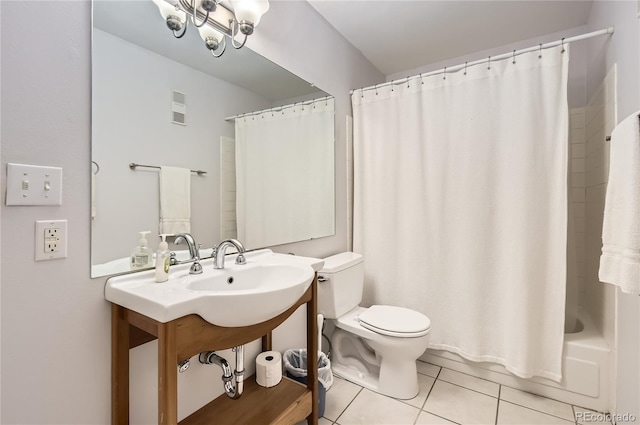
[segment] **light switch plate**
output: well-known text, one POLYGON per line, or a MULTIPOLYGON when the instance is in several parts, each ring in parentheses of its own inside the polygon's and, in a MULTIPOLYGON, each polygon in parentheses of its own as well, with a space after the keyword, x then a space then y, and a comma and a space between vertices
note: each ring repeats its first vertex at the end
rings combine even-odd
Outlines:
POLYGON ((9 163, 7 165, 7 181, 6 204, 8 206, 62 205, 62 168, 9 163))
POLYGON ((35 260, 40 261, 58 259, 67 257, 67 220, 48 220, 44 221, 36 221, 35 240, 35 260))

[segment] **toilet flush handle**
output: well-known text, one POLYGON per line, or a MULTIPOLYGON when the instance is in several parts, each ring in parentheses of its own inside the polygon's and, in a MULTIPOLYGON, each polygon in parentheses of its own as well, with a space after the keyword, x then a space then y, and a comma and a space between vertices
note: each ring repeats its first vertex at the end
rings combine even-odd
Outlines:
POLYGON ((325 276, 318 276, 318 282, 321 283, 327 282, 330 279, 323 277, 325 276))

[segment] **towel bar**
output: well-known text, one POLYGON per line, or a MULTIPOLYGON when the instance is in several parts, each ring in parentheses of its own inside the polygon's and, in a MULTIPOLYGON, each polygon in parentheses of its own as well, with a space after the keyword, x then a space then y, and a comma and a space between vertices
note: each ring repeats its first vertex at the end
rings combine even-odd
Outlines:
MULTIPOLYGON (((130 169, 134 170, 138 167, 152 168, 156 169, 160 169, 161 167, 159 166, 147 165, 135 163, 130 163, 129 166, 130 169)), ((202 170, 189 170, 193 173, 197 173, 200 177, 201 176, 208 173, 207 172, 202 170)))

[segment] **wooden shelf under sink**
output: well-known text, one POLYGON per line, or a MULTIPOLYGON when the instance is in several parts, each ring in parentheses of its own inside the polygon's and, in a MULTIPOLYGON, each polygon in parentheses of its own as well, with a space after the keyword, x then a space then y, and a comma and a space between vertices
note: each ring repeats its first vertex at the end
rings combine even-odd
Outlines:
POLYGON ((244 392, 239 400, 233 400, 224 394, 220 396, 179 423, 181 425, 208 425, 216 423, 223 424, 243 425, 297 423, 301 417, 306 417, 312 408, 312 394, 305 386, 284 376, 281 382, 276 386, 269 388, 260 387, 255 381, 255 377, 251 376, 245 384, 244 392))
MULTIPOLYGON (((277 317, 256 325, 230 328, 212 325, 196 315, 189 315, 166 323, 162 323, 116 304, 112 304, 112 396, 111 425, 124 425, 129 423, 129 349, 152 340, 158 339, 158 425, 177 425, 177 363, 201 352, 220 350, 238 346, 262 338, 262 351, 272 350, 272 331, 294 313, 302 304, 306 306, 308 364, 317 364, 318 343, 317 334, 317 272, 309 288, 295 304, 277 317)), ((307 418, 309 424, 318 425, 318 395, 317 368, 308 368, 308 385, 303 385, 284 377, 276 387, 268 388, 258 386, 253 376, 247 377, 242 396, 234 400, 223 394, 180 422, 181 425, 248 425, 295 424, 307 418)))

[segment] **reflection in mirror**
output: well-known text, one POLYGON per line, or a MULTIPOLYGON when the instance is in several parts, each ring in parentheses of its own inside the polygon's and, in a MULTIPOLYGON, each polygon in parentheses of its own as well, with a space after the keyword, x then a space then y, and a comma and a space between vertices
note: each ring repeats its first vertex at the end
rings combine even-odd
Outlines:
POLYGON ((251 249, 332 235, 334 231, 334 156, 333 99, 325 93, 253 52, 246 46, 240 50, 228 49, 221 58, 213 58, 196 31, 188 32, 182 39, 175 39, 164 23, 152 1, 108 1, 93 2, 92 91, 92 159, 94 163, 92 181, 92 277, 130 271, 130 254, 138 244, 139 232, 149 230, 148 246, 155 253, 159 240, 160 205, 184 206, 187 201, 189 231, 203 248, 201 256, 209 255, 212 247, 226 237, 236 236, 251 249), (193 170, 182 182, 188 185, 177 198, 159 198, 169 191, 160 181, 161 170, 142 166, 130 168, 129 163, 193 170), (255 122, 264 124, 277 116, 286 118, 266 127, 252 127, 255 122))

